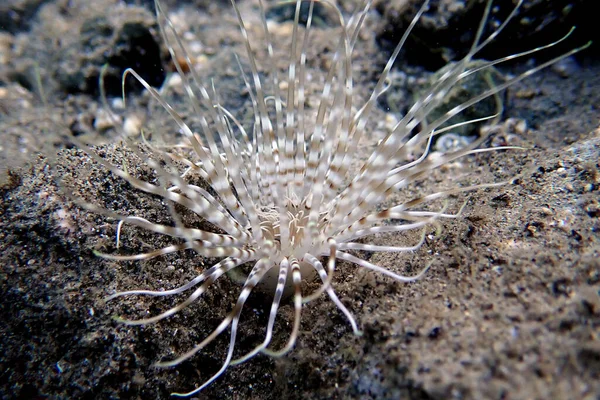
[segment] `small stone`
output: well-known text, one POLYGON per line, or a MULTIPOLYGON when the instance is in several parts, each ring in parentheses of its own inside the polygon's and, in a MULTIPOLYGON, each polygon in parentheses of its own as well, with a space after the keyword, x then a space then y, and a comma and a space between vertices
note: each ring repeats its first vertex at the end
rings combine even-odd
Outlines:
POLYGON ((195 58, 195 65, 199 67, 200 67, 204 66, 208 64, 209 60, 206 54, 201 54, 195 58))
POLYGON ((189 47, 189 51, 194 54, 198 54, 202 52, 204 47, 202 43, 200 41, 194 40, 190 42, 189 47))
POLYGON ((274 40, 276 40, 285 37, 291 37, 293 30, 293 22, 288 22, 278 23, 274 22, 272 23, 268 23, 268 26, 274 40))
POLYGON ((111 107, 112 108, 116 110, 121 110, 125 109, 125 106, 122 98, 120 97, 116 97, 112 99, 111 99, 110 103, 111 107))
POLYGON ((527 124, 525 120, 519 120, 516 124, 514 128, 516 133, 520 135, 524 135, 527 131, 527 124))
POLYGON ((391 132, 398 122, 398 120, 394 114, 390 113, 386 113, 385 118, 385 128, 390 132, 391 132))
POLYGON ((538 93, 534 90, 530 89, 523 89, 525 90, 520 90, 515 93, 515 96, 520 99, 533 99, 537 94, 538 93))
POLYGON ((179 73, 173 73, 167 80, 163 85, 163 86, 162 90, 167 89, 179 87, 182 85, 182 79, 179 73))
POLYGON ((442 328, 438 326, 434 327, 433 327, 429 333, 428 336, 430 339, 436 339, 440 336, 442 328))
POLYGON ((543 207, 539 209, 539 211, 542 215, 549 216, 553 214, 553 212, 550 208, 546 207, 543 207))
POLYGON ((126 118, 123 125, 123 130, 126 135, 132 137, 130 136, 135 136, 139 135, 142 125, 142 119, 135 115, 133 115, 126 118))
MULTIPOLYGON (((111 116, 110 113, 103 109, 99 109, 94 119, 93 125, 95 130, 102 132, 106 131, 114 127, 116 120, 117 116, 111 116)), ((119 122, 121 121, 116 121, 119 122)))

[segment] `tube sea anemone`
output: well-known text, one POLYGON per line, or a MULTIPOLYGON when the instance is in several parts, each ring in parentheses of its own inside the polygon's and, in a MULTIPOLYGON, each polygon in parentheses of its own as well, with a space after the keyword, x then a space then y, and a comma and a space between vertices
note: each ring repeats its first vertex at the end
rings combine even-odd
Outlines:
MULTIPOLYGON (((508 147, 481 148, 488 138, 484 135, 462 149, 432 154, 431 147, 436 136, 454 129, 458 124, 447 126, 452 117, 547 66, 584 48, 578 48, 479 93, 434 119, 430 118, 453 87, 472 75, 506 61, 544 50, 563 40, 491 61, 472 63, 477 53, 497 37, 518 11, 520 0, 506 20, 488 37, 483 36, 493 0, 489 0, 467 56, 446 68, 435 84, 421 95, 365 160, 358 160, 356 155, 379 97, 388 89, 390 71, 413 28, 430 3, 425 1, 389 58, 368 100, 359 104, 352 74, 352 53, 373 1, 365 1, 348 20, 327 0, 317 1, 335 11, 341 29, 328 69, 317 108, 306 105, 307 51, 316 1, 296 0, 286 88, 275 66, 273 42, 263 3, 259 1, 269 73, 263 78, 237 3, 231 0, 245 44, 250 74, 239 68, 252 102, 254 121, 250 131, 219 101, 216 88, 201 81, 174 27, 158 0, 155 4, 159 27, 200 127, 196 133, 160 94, 132 69, 126 71, 123 78, 134 76, 179 126, 187 152, 148 146, 149 154, 140 150, 130 137, 123 140, 158 175, 158 182, 144 181, 101 156, 90 146, 73 136, 68 139, 99 164, 140 191, 162 198, 169 208, 173 224, 162 224, 137 215, 118 214, 89 202, 80 202, 86 209, 119 220, 118 233, 124 223, 171 238, 173 244, 135 255, 97 254, 109 260, 144 260, 192 248, 200 256, 221 260, 184 285, 166 291, 132 290, 111 294, 106 301, 126 296, 172 296, 187 293, 187 298, 171 309, 142 320, 120 319, 125 325, 153 324, 173 315, 200 299, 217 279, 238 270, 247 270, 237 301, 227 316, 204 340, 176 358, 156 364, 168 368, 188 360, 226 331, 230 333, 228 350, 220 370, 192 390, 175 396, 192 396, 208 386, 232 365, 239 364, 259 354, 281 356, 292 350, 299 334, 302 307, 325 294, 346 317, 356 335, 360 334, 359 324, 336 295, 333 284, 337 261, 344 261, 406 283, 420 278, 431 264, 424 263, 420 273, 408 277, 360 258, 360 252, 410 252, 421 248, 429 231, 439 229, 441 220, 459 217, 461 211, 449 213, 449 196, 508 183, 497 182, 430 190, 428 194, 380 208, 396 193, 427 178, 433 170, 475 153, 512 149, 508 147), (246 354, 234 358, 240 316, 251 293, 258 289, 270 293, 272 300, 263 342, 246 354), (279 307, 290 296, 294 311, 291 333, 286 345, 278 349, 270 348, 279 307), (382 233, 402 233, 417 231, 421 240, 399 246, 368 244, 369 238, 382 233), (182 215, 191 212, 208 222, 201 227, 186 224, 182 215), (321 280, 317 291, 303 293, 303 281, 321 280), (302 2, 309 5, 305 28, 299 24, 302 2), (204 186, 193 184, 187 178, 193 174, 202 178, 204 186)), ((469 123, 498 117, 493 115, 469 123)))

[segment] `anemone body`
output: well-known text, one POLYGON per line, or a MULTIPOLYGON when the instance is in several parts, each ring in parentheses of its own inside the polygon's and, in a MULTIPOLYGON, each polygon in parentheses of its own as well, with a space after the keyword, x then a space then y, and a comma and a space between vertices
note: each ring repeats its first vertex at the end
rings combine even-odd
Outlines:
POLYGON ((90 210, 120 220, 119 230, 124 223, 174 238, 174 245, 131 256, 100 254, 105 258, 115 260, 141 260, 189 249, 204 257, 219 257, 220 261, 183 286, 166 291, 136 290, 114 293, 108 300, 131 295, 166 296, 189 293, 185 301, 161 314, 141 320, 121 320, 128 325, 141 325, 157 322, 176 313, 199 299, 218 278, 243 266, 251 265, 234 308, 212 333, 193 348, 171 361, 159 362, 158 366, 174 366, 193 356, 225 331, 230 330, 229 348, 221 369, 192 391, 173 395, 190 397, 218 378, 230 365, 240 363, 260 353, 275 356, 283 355, 293 348, 299 332, 301 311, 305 304, 325 293, 347 318, 355 334, 360 334, 357 322, 335 293, 332 283, 337 261, 342 260, 385 275, 401 282, 409 282, 419 278, 428 266, 415 276, 404 276, 371 263, 351 253, 355 250, 375 252, 408 252, 420 248, 427 232, 438 228, 440 220, 459 216, 446 212, 446 203, 436 209, 426 205, 471 190, 505 184, 500 182, 440 190, 433 189, 426 195, 378 209, 393 194, 427 177, 434 169, 474 153, 508 148, 479 148, 485 140, 484 136, 464 148, 430 157, 430 146, 434 136, 453 129, 446 122, 469 107, 556 61, 551 60, 471 98, 435 119, 430 119, 450 89, 471 75, 505 61, 541 50, 553 44, 493 61, 471 63, 477 53, 496 37, 517 11, 520 1, 507 20, 487 38, 481 37, 493 1, 488 2, 472 47, 463 59, 451 65, 432 87, 422 95, 361 164, 358 172, 350 167, 355 162, 359 141, 364 136, 378 98, 386 89, 390 71, 406 39, 428 5, 426 0, 385 66, 369 98, 360 105, 353 89, 352 54, 360 30, 369 13, 371 1, 365 1, 347 21, 333 4, 323 1, 339 18, 339 39, 325 79, 318 108, 305 107, 305 85, 307 78, 306 51, 310 35, 314 2, 310 1, 306 27, 299 26, 301 0, 296 3, 285 90, 275 66, 272 40, 261 0, 260 6, 268 64, 272 66, 266 78, 262 79, 244 21, 235 1, 231 1, 247 51, 250 73, 240 70, 252 99, 254 121, 250 132, 219 102, 218 91, 201 81, 193 69, 187 73, 177 60, 185 59, 187 65, 193 65, 169 18, 157 1, 156 6, 159 25, 201 129, 195 133, 177 112, 132 69, 123 76, 133 75, 167 111, 180 129, 188 154, 151 147, 154 158, 138 155, 158 174, 158 184, 139 179, 101 157, 85 144, 71 139, 96 161, 137 189, 165 199, 173 218, 173 225, 163 225, 135 215, 121 215, 88 203, 82 205, 90 210), (237 359, 233 358, 240 316, 245 302, 259 284, 273 294, 264 341, 252 351, 237 359), (295 310, 292 332, 286 345, 277 351, 269 348, 279 307, 289 292, 295 310), (401 246, 370 245, 367 238, 383 233, 401 233, 419 230, 421 240, 401 246), (185 225, 176 205, 205 219, 213 229, 185 225), (302 293, 302 282, 316 277, 322 282, 314 293, 302 293), (186 178, 191 171, 201 176, 208 188, 192 185, 186 178))

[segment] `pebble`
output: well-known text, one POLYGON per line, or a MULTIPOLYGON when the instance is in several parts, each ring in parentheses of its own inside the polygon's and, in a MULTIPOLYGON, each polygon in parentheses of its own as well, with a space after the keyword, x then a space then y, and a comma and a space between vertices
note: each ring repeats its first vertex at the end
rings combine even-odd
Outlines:
POLYGON ((524 135, 527 131, 527 124, 525 120, 519 120, 514 127, 516 133, 520 135, 524 135))
POLYGON ((142 126, 142 119, 135 115, 131 115, 126 118, 123 125, 123 129, 124 133, 128 136, 135 136, 139 134, 142 126))
POLYGON ((95 130, 100 131, 98 132, 103 132, 114 127, 115 123, 115 117, 111 117, 107 111, 103 109, 99 109, 96 114, 93 125, 95 130))

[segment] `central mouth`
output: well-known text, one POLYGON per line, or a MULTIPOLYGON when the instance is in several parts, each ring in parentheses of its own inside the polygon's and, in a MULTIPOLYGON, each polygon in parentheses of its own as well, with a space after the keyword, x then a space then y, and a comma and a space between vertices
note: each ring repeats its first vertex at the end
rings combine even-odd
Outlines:
POLYGON ((296 198, 289 197, 284 201, 284 214, 275 205, 263 206, 257 212, 260 222, 262 236, 256 244, 266 252, 269 258, 273 259, 272 251, 278 253, 276 258, 280 261, 283 257, 292 258, 302 261, 305 254, 310 248, 313 255, 315 247, 325 250, 324 228, 329 220, 327 212, 320 212, 315 227, 309 227, 311 211, 305 199, 301 201, 296 198), (282 222, 287 227, 286 232, 282 233, 282 222), (283 234, 288 239, 281 239, 283 234), (283 216, 286 221, 281 221, 283 216))

